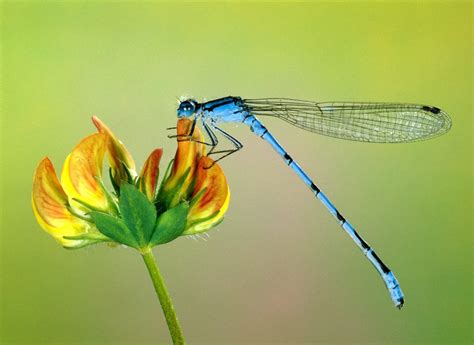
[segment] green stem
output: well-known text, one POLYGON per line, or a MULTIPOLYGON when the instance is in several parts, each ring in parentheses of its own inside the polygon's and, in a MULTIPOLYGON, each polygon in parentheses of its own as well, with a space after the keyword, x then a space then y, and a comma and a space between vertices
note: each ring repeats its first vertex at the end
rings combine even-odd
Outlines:
POLYGON ((164 281, 157 266, 151 249, 146 250, 148 251, 142 253, 142 256, 146 265, 155 289, 157 295, 166 319, 170 334, 174 344, 185 344, 185 339, 182 331, 170 297, 165 285, 164 281))

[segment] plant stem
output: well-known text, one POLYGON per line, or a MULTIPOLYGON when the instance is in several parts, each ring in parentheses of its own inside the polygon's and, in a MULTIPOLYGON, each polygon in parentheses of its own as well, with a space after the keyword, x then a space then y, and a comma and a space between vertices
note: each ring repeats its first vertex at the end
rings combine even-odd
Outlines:
POLYGON ((174 344, 185 344, 185 339, 170 297, 153 255, 151 249, 146 250, 148 251, 142 253, 142 256, 146 265, 152 281, 166 320, 173 343, 174 344))

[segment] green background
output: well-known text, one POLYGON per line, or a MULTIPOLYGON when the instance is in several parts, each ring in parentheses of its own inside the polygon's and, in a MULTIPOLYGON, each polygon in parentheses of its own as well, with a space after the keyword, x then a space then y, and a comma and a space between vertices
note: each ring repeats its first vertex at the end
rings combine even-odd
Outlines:
POLYGON ((268 146, 243 126, 228 125, 224 128, 243 142, 245 149, 222 162, 233 195, 225 221, 211 233, 208 241, 182 238, 154 250, 189 342, 225 344, 276 342, 287 343, 468 344, 472 339, 472 3, 235 3, 203 4, 83 2, 63 3, 2 2, 2 91, 1 344, 149 344, 170 342, 166 327, 140 255, 129 249, 98 246, 78 251, 65 251, 37 226, 30 207, 31 182, 36 163, 47 154, 59 172, 64 158, 81 138, 95 131, 89 116, 96 114, 113 129, 131 151, 140 167, 154 147, 164 147, 164 165, 174 154, 175 142, 166 138, 166 128, 175 124, 176 97, 189 94, 201 100, 233 95, 250 98, 279 96, 322 101, 394 101, 433 104, 446 110, 453 118, 453 129, 446 135, 426 142, 392 145, 355 143, 313 135, 271 118, 264 123, 309 173, 398 276, 407 298, 403 311, 395 310, 378 275, 325 209, 268 146))

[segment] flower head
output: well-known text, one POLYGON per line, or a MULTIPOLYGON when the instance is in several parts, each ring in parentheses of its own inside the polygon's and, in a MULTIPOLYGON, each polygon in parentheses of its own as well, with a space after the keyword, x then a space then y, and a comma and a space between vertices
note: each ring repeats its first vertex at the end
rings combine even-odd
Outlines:
MULTIPOLYGON (((114 242, 124 244, 143 251, 155 245, 165 243, 183 235, 189 235, 207 231, 221 222, 228 207, 230 194, 226 179, 220 167, 205 155, 204 145, 197 142, 203 139, 200 130, 195 128, 191 141, 178 141, 178 148, 171 166, 159 184, 159 164, 163 153, 162 149, 155 149, 148 158, 142 168, 140 174, 136 173, 134 160, 124 145, 100 119, 93 117, 93 121, 99 132, 88 136, 81 141, 66 158, 61 175, 61 183, 57 178, 54 168, 49 158, 41 159, 34 175, 32 197, 32 208, 40 226, 66 248, 77 248, 100 242, 114 242), (109 175, 114 191, 109 191, 105 186, 102 174, 105 155, 107 156, 110 168, 109 175)), ((189 119, 179 119, 177 127, 177 135, 189 134, 192 123, 189 119)))

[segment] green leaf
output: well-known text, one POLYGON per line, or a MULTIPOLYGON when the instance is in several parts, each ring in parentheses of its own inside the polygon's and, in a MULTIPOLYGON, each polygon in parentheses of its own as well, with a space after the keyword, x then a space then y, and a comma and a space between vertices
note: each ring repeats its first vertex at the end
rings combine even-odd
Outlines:
POLYGON ((184 232, 187 220, 187 216, 189 211, 189 206, 185 201, 173 208, 168 210, 159 216, 150 244, 152 246, 169 242, 180 236, 184 232))
POLYGON ((91 217, 99 231, 103 234, 115 241, 138 249, 139 247, 138 243, 134 235, 122 220, 118 218, 112 216, 106 213, 94 211, 90 213, 91 217))
POLYGON ((147 197, 134 186, 127 183, 123 183, 120 187, 121 193, 119 199, 119 206, 121 215, 124 222, 135 236, 140 247, 146 247, 152 235, 155 225, 157 216, 156 215, 156 210, 153 204, 149 201, 147 197))

